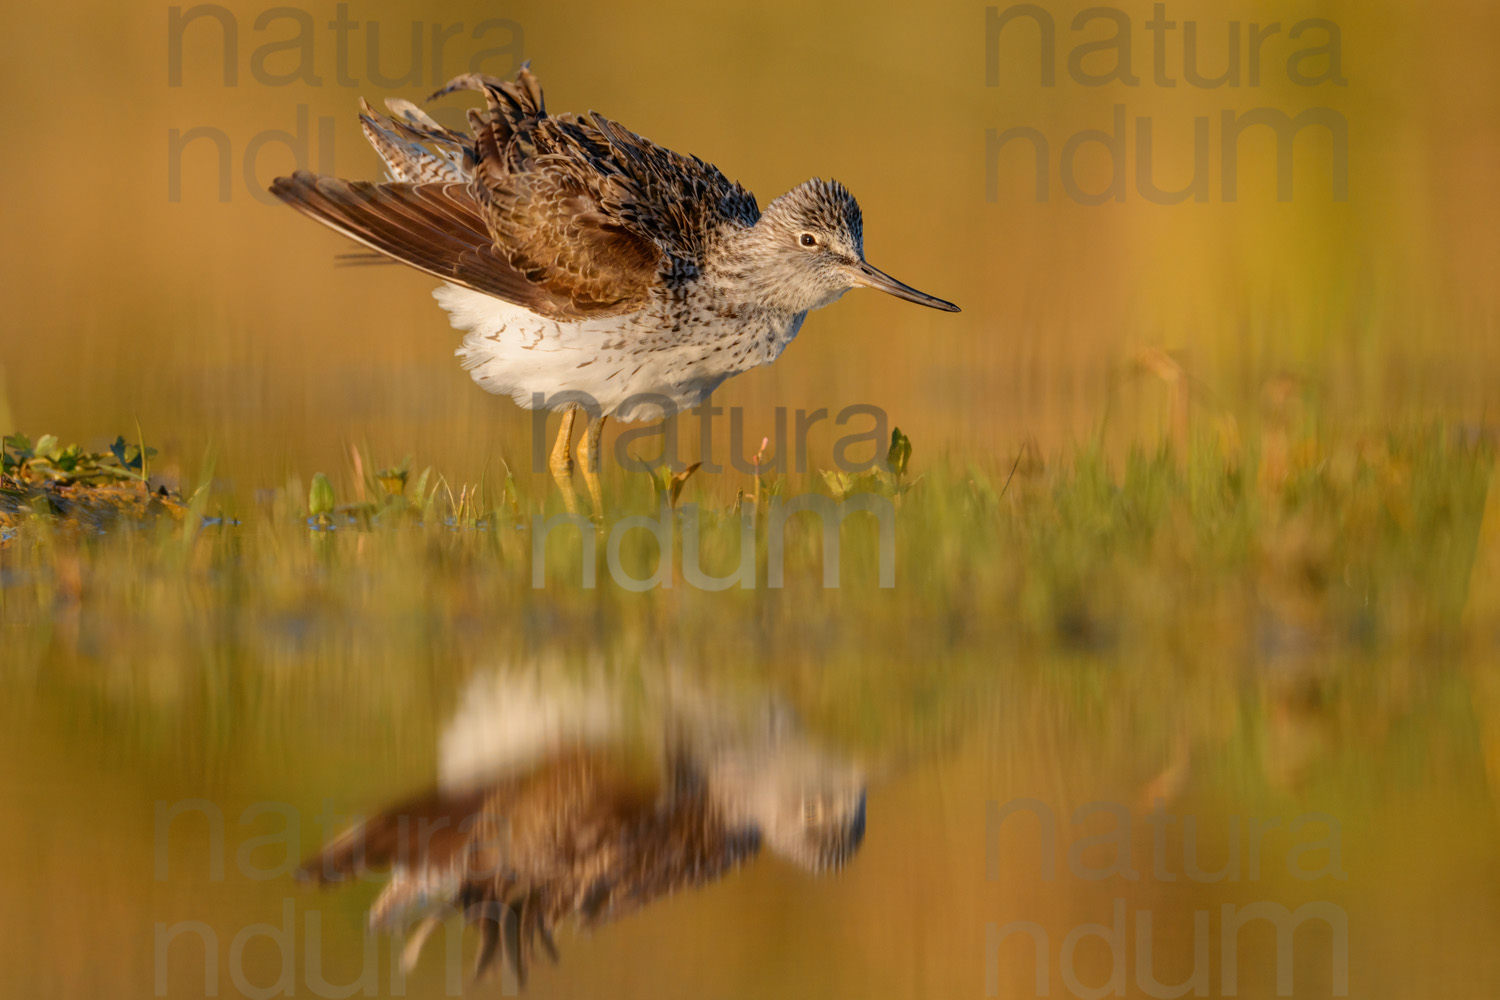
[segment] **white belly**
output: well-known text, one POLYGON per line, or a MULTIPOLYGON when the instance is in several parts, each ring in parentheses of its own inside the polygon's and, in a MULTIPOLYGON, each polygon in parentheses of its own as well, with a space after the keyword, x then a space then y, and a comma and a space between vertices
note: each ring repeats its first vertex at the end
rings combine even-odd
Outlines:
POLYGON ((456 353, 477 383, 488 392, 509 395, 521 407, 557 409, 569 403, 594 401, 602 413, 626 420, 648 420, 662 418, 664 409, 687 410, 697 405, 727 377, 771 358, 732 360, 731 352, 717 350, 708 331, 675 342, 638 335, 652 328, 652 317, 642 314, 563 324, 480 292, 447 283, 432 294, 449 314, 452 325, 467 335, 456 353))

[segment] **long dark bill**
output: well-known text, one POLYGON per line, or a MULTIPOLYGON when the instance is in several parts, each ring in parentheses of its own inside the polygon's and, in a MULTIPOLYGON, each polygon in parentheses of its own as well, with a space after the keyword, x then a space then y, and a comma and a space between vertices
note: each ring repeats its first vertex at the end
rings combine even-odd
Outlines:
POLYGON ((959 312, 960 308, 955 304, 935 297, 915 289, 894 278, 865 262, 861 261, 855 267, 855 280, 858 285, 878 289, 901 299, 932 308, 952 312, 959 312))

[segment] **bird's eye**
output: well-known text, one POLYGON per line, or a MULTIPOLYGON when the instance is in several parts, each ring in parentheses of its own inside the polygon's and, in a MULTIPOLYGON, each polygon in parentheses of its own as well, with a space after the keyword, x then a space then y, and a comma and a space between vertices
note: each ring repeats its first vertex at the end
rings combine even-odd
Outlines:
POLYGON ((813 247, 817 245, 817 239, 813 234, 804 232, 800 236, 799 242, 802 247, 813 247))

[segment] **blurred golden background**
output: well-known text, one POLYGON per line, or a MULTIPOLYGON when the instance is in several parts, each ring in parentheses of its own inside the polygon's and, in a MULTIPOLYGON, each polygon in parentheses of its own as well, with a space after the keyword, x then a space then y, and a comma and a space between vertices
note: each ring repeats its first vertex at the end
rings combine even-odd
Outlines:
MULTIPOLYGON (((749 435, 773 409, 876 403, 921 445, 1006 452, 1028 435, 1051 449, 1098 431, 1106 416, 1130 439, 1160 420, 1154 396, 1119 375, 1142 347, 1174 352, 1207 407, 1253 415, 1266 378, 1286 372, 1309 378, 1327 412, 1359 421, 1396 411, 1481 419, 1500 365, 1493 275, 1500 264, 1500 69, 1491 58, 1500 12, 1485 3, 1172 3, 1164 49, 1173 88, 1155 85, 1151 3, 1125 3, 1139 85, 1080 86, 1068 73, 1073 48, 1111 35, 1110 21, 1069 28, 1078 6, 1055 5, 1057 82, 1042 86, 1037 30, 1021 18, 988 47, 985 4, 657 5, 648 13, 616 5, 358 4, 315 3, 255 25, 272 8, 239 2, 193 17, 173 6, 35 5, 16 10, 2 77, 22 150, 0 166, 10 198, 4 218, 5 392, 14 426, 88 440, 134 427, 190 464, 213 444, 242 489, 338 460, 348 441, 367 441, 394 460, 407 452, 474 479, 487 462, 525 447, 528 415, 475 389, 450 354, 459 341, 429 297, 432 280, 397 268, 335 268, 345 242, 265 200, 264 185, 297 164, 271 131, 298 132, 312 168, 376 178, 379 164, 358 133, 358 98, 421 97, 473 60, 499 74, 530 58, 553 111, 596 108, 656 141, 711 160, 766 201, 813 174, 841 179, 862 199, 869 259, 909 282, 962 304, 961 317, 933 315, 864 292, 814 316, 781 362, 726 383, 715 404, 745 407, 749 435), (1223 201, 1220 113, 1272 107, 1293 115, 1321 106, 1348 120, 1348 201, 1334 201, 1328 133, 1311 127, 1295 142, 1295 196, 1279 203, 1271 133, 1255 129, 1241 141, 1239 200, 1223 201), (1076 204, 1059 185, 1059 154, 1070 135, 1112 127, 1116 104, 1128 114, 1127 197, 1096 206, 1076 204), (1191 174, 1195 116, 1210 119, 1209 201, 1161 206, 1137 193, 1136 121, 1152 120, 1156 183, 1179 189, 1191 174), (1230 20, 1239 22, 1242 54, 1253 23, 1282 25, 1264 43, 1261 83, 1204 90, 1182 80, 1185 24, 1196 21, 1202 74, 1215 77, 1227 66, 1230 20), (1321 28, 1290 41, 1291 26, 1318 17, 1339 26, 1344 85, 1293 83, 1285 60, 1327 40, 1321 28), (1051 199, 1039 204, 1028 146, 1012 142, 987 171, 986 130, 1035 127, 1051 141, 1051 199), (235 29, 234 85, 225 86, 224 25, 235 29), (440 61, 432 53, 437 24, 448 26, 440 61)), ((1082 187, 1099 191, 1109 169, 1097 144, 1077 153, 1082 187)), ((1083 69, 1105 73, 1115 55, 1089 55, 1083 69)), ((1318 76, 1329 63, 1314 56, 1300 70, 1318 76)))
MULTIPOLYGON (((1076 83, 1069 53, 1111 34, 1104 21, 1070 29, 1083 4, 1042 3, 1056 22, 1056 86, 1043 85, 1035 24, 1018 19, 991 44, 985 3, 771 3, 592 3, 30 4, 11 9, 0 68, 13 137, 0 224, 0 428, 99 446, 136 428, 159 450, 151 475, 190 487, 211 465, 217 503, 242 522, 75 535, 32 522, 0 538, 0 788, 6 789, 0 964, 27 996, 194 996, 205 974, 191 938, 158 957, 159 925, 199 919, 214 933, 223 995, 251 995, 277 977, 278 955, 263 939, 242 954, 252 989, 229 982, 232 936, 296 906, 300 978, 307 916, 321 913, 328 979, 351 983, 371 942, 362 929, 370 892, 308 897, 286 879, 209 879, 202 827, 174 827, 171 878, 157 878, 154 803, 204 798, 226 816, 229 856, 268 828, 234 822, 252 802, 286 801, 309 820, 299 839, 311 850, 324 805, 353 813, 430 783, 437 736, 469 677, 559 647, 563 673, 604 663, 629 682, 676 667, 785 694, 818 732, 882 765, 871 784, 868 843, 846 873, 822 882, 765 862, 597 935, 560 940, 564 963, 532 982, 535 995, 985 996, 985 924, 1032 919, 1052 931, 1051 969, 1068 929, 1109 919, 1116 898, 1156 914, 1159 979, 1179 982, 1191 971, 1191 914, 1230 902, 1331 900, 1349 913, 1352 995, 1484 997, 1496 980, 1500 687, 1490 677, 1500 615, 1500 499, 1478 450, 1500 386, 1500 6, 1484 2, 1173 2, 1161 87, 1145 1, 1110 7, 1132 26, 1135 85, 1076 83), (500 522, 308 532, 303 483, 327 469, 347 499, 351 443, 382 465, 411 454, 458 484, 527 465, 532 417, 472 385, 428 277, 399 268, 335 267, 345 242, 268 200, 263 187, 300 163, 276 132, 290 132, 312 168, 373 179, 380 168, 357 128, 358 98, 421 97, 474 60, 501 76, 529 58, 553 111, 597 109, 661 144, 705 158, 768 200, 814 174, 843 180, 862 202, 870 262, 965 309, 952 317, 860 292, 813 316, 779 362, 725 383, 714 404, 742 408, 751 451, 776 411, 874 403, 913 438, 926 485, 903 506, 900 587, 818 591, 812 555, 788 591, 645 593, 530 586, 526 538, 500 522), (997 872, 986 873, 986 800, 1041 799, 1062 814, 1096 799, 1129 804, 1139 825, 1153 795, 1204 821, 1207 868, 1223 864, 1236 821, 1320 812, 1340 820, 1347 881, 1288 876, 1284 837, 1254 885, 1042 879, 1027 825, 1009 828, 997 872), (1348 123, 1348 200, 1334 197, 1334 141, 1314 127, 1295 141, 1293 198, 1277 200, 1277 148, 1264 129, 1243 137, 1237 201, 1223 199, 1222 113, 1326 108, 1348 123), (1063 188, 1058 161, 1071 136, 1113 126, 1125 112, 1124 200, 1080 205, 1063 188), (1261 84, 1202 89, 1183 81, 1184 25, 1196 22, 1205 76, 1225 71, 1231 22, 1282 25, 1264 44, 1261 84), (1151 120, 1156 184, 1180 189, 1194 172, 1194 118, 1208 119, 1207 201, 1161 206, 1139 193, 1138 121, 1151 120), (1181 478, 1171 456, 1134 460, 1120 477, 1092 461, 1185 433, 1230 446, 1181 478), (1292 81, 1286 60, 1327 40, 1307 19, 1336 24, 1343 84, 1292 81), (1031 127, 1048 140, 1050 198, 1042 202, 1026 142, 991 156, 989 133, 1031 127), (1385 440, 1384 428, 1434 419, 1447 429, 1385 440), (1262 450, 1240 467, 1239 429, 1262 450), (1315 441, 1319 420, 1353 432, 1315 441)), ((1297 996, 1334 996, 1327 932, 1297 936, 1297 996)), ((1275 996, 1270 933, 1246 931, 1241 996, 1275 996)), ((1023 945, 1009 943, 997 995, 1036 996, 1023 945)), ((1099 143, 1078 150, 1079 183, 1098 192, 1112 179, 1099 143)), ((1083 983, 1102 983, 1109 969, 1097 942, 1079 947, 1083 983)), ((746 477, 730 474, 700 485, 727 503, 746 477)), ((828 465, 828 423, 812 433, 812 465, 828 465)), ((442 995, 441 973, 426 966, 412 992, 442 995)), ((1099 826, 1064 824, 1060 850, 1099 826)), ((1106 73, 1113 56, 1099 51, 1081 69, 1106 73)))

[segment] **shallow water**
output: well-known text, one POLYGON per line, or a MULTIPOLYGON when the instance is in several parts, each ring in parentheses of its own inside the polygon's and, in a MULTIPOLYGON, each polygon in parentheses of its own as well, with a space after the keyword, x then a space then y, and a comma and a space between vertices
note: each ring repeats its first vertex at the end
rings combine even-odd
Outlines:
MULTIPOLYGON (((1173 1, 1169 17, 1200 23, 1205 66, 1221 66, 1228 25, 1327 19, 1342 27, 1347 83, 1304 86, 1287 78, 1285 37, 1271 41, 1264 83, 1215 89, 1154 86, 1148 2, 1129 2, 1140 85, 1082 86, 1069 77, 1073 8, 1056 7, 1059 83, 1043 85, 1029 27, 1006 34, 989 83, 985 4, 669 6, 448 3, 441 14, 369 2, 341 73, 333 2, 311 5, 313 79, 266 80, 296 67, 263 3, 216 5, 239 31, 229 80, 216 22, 191 24, 174 56, 171 7, 34 4, 9 12, 4 76, 10 125, 26 149, 0 162, 8 203, 0 221, 0 432, 50 433, 101 450, 120 433, 157 446, 150 481, 200 498, 184 523, 82 533, 52 524, 0 523, 0 967, 17 997, 499 994, 508 982, 468 983, 478 935, 440 934, 403 982, 399 938, 365 932, 376 883, 310 890, 292 869, 349 822, 440 784, 453 732, 484 720, 513 741, 495 759, 573 739, 598 721, 595 708, 556 693, 590 690, 625 733, 604 752, 654 761, 672 699, 715 706, 707 731, 731 731, 776 704, 827 757, 859 767, 866 793, 864 838, 842 871, 813 875, 768 849, 735 871, 584 934, 559 928, 560 962, 531 970, 530 996, 1159 996, 1190 978, 1205 996, 1306 997, 1491 997, 1500 983, 1500 682, 1500 490, 1490 489, 1500 365, 1499 8, 1466 3, 1173 1), (877 533, 850 523, 842 589, 818 589, 819 554, 797 541, 786 590, 580 588, 581 556, 552 551, 547 587, 532 585, 527 515, 558 510, 530 415, 473 387, 425 275, 333 265, 342 243, 259 196, 269 178, 303 164, 374 177, 354 116, 359 97, 418 97, 439 83, 424 44, 407 83, 377 84, 363 42, 378 25, 383 78, 399 75, 408 29, 462 21, 447 66, 489 45, 495 73, 532 58, 554 111, 595 107, 655 140, 711 160, 767 200, 811 175, 838 176, 862 199, 870 261, 965 309, 947 316, 858 292, 814 316, 781 361, 725 383, 708 433, 687 420, 680 457, 804 454, 787 490, 824 493, 845 407, 871 406, 913 440, 915 489, 900 507, 896 587, 879 588, 877 533), (1331 198, 1327 138, 1298 139, 1294 198, 1278 201, 1276 146, 1246 139, 1238 202, 1224 199, 1219 158, 1208 202, 1080 204, 1060 193, 1057 155, 1071 136, 1112 126, 1116 105, 1155 124, 1162 186, 1186 183, 1195 118, 1256 107, 1333 109, 1349 121, 1349 200, 1331 198), (416 515, 364 522, 346 509, 376 495, 370 471, 411 457, 437 499, 416 515), (1028 156, 987 161, 986 131, 1033 125, 1052 141, 1053 198, 1038 201, 1028 156), (467 700, 484 683, 557 696, 527 720, 467 700), (344 507, 333 532, 309 517, 308 482, 327 472, 344 507), (825 408, 801 449, 776 426, 825 408), (171 142, 198 127, 210 135, 173 160, 171 142), (304 164, 277 134, 306 131, 304 164)), ((685 498, 722 512, 761 477, 732 467, 692 479, 685 498)), ((605 477, 615 516, 654 510, 645 477, 611 468, 605 477)), ((709 560, 732 566, 733 524, 721 518, 709 560)), ((1109 165, 1084 153, 1083 187, 1102 190, 1109 165)))
MULTIPOLYGON (((398 945, 363 929, 375 883, 315 891, 293 881, 291 867, 351 820, 430 787, 452 770, 455 741, 488 734, 479 757, 509 762, 529 746, 598 728, 601 711, 640 739, 660 723, 660 701, 748 714, 774 699, 839 759, 858 760, 869 786, 864 843, 840 873, 812 876, 768 851, 726 878, 665 899, 585 936, 559 929, 560 964, 536 963, 527 991, 535 995, 979 995, 1082 995, 1118 974, 1128 996, 1152 996, 1146 971, 1171 984, 1200 969, 1210 995, 1276 995, 1276 961, 1284 961, 1298 996, 1353 996, 1482 995, 1500 972, 1484 944, 1497 930, 1494 800, 1483 750, 1494 745, 1494 690, 1453 655, 1292 658, 1232 666, 1211 655, 1187 655, 1168 669, 1179 684, 1164 698, 1162 671, 1130 659, 958 648, 923 668, 929 683, 913 693, 908 664, 866 659, 859 674, 805 672, 789 694, 786 675, 727 654, 719 663, 606 665, 560 657, 442 670, 351 683, 369 664, 343 662, 325 653, 273 655, 249 670, 230 651, 184 688, 46 669, 8 682, 0 776, 14 821, 0 825, 12 864, 1 953, 26 995, 84 996, 126 988, 132 995, 251 995, 278 981, 317 996, 366 976, 382 995, 440 996, 467 978, 476 935, 456 962, 434 943, 405 985, 393 966, 398 945), (1269 922, 1225 932, 1226 911, 1315 905, 1307 924, 1279 946, 1269 922), (510 690, 565 692, 518 720, 510 690), (992 947, 989 934, 1020 921, 1031 935, 992 947), (1122 922, 1113 946, 1084 928, 1122 922), (1034 969, 1039 941, 1052 994, 1034 969), (604 691, 587 705, 566 691, 604 691), (1226 934, 1239 971, 1226 972, 1226 934), (474 688, 495 693, 476 709, 474 688)), ((474 996, 504 990, 505 981, 467 988, 474 996)))

